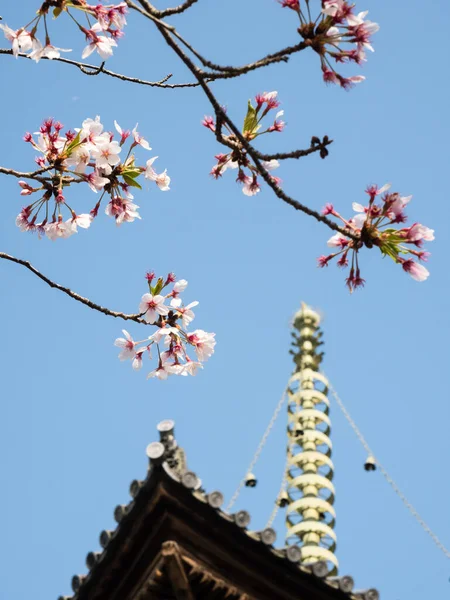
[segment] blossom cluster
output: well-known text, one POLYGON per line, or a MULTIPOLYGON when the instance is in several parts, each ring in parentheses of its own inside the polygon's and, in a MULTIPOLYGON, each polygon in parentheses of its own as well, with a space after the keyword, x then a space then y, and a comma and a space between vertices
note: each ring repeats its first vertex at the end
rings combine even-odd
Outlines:
POLYGON ((77 227, 88 228, 95 217, 105 196, 109 198, 104 213, 114 218, 117 226, 140 218, 131 188, 142 189, 138 179, 141 175, 153 182, 163 191, 169 190, 170 178, 165 171, 158 175, 152 166, 157 157, 149 158, 145 166, 138 166, 133 151, 138 147, 151 150, 148 142, 137 130, 137 126, 131 131, 125 131, 115 122, 118 140, 114 140, 114 134, 103 130, 103 125, 98 117, 83 120, 81 128, 62 133, 63 125, 52 119, 45 120, 37 133, 25 133, 24 140, 40 153, 35 160, 40 169, 31 177, 38 184, 34 187, 25 181, 19 181, 22 196, 39 195, 38 199, 23 208, 16 220, 17 226, 23 231, 36 232, 40 235, 44 234, 52 240, 68 237, 77 231, 77 227), (86 183, 94 193, 102 193, 89 214, 77 214, 66 201, 65 190, 69 185, 86 183), (123 151, 129 137, 131 142, 127 153, 123 151))
POLYGON ((353 210, 357 213, 348 220, 344 219, 334 208, 332 204, 327 204, 321 212, 325 215, 332 215, 343 223, 344 229, 353 237, 349 237, 339 232, 332 236, 328 241, 328 246, 338 250, 327 256, 319 256, 318 261, 318 267, 326 267, 329 261, 337 257, 337 266, 342 267, 347 267, 349 263, 348 255, 351 254, 350 274, 345 281, 351 292, 355 289, 364 285, 365 281, 361 276, 358 260, 358 252, 364 246, 369 248, 378 247, 384 256, 389 256, 417 281, 425 281, 429 275, 429 271, 420 263, 428 260, 430 253, 422 249, 425 242, 434 240, 434 231, 419 223, 415 223, 407 227, 398 227, 408 221, 404 210, 413 196, 405 197, 396 192, 389 192, 390 184, 386 184, 379 188, 375 185, 369 186, 366 190, 370 200, 366 206, 353 202, 353 210))
POLYGON ((118 357, 122 361, 131 360, 133 369, 138 370, 142 368, 144 355, 152 359, 152 349, 157 361, 157 367, 149 373, 147 378, 155 377, 161 380, 167 379, 171 375, 195 375, 198 369, 203 368, 203 364, 214 352, 215 342, 215 334, 206 332, 200 329, 188 333, 187 329, 193 320, 195 315, 192 309, 199 304, 196 300, 184 306, 180 296, 185 290, 189 282, 183 279, 177 281, 173 273, 169 273, 165 279, 159 277, 154 285, 155 276, 154 272, 148 272, 146 276, 150 292, 143 295, 139 307, 139 311, 143 321, 157 328, 155 332, 146 339, 136 342, 126 330, 122 330, 124 337, 117 338, 113 344, 122 349, 118 357), (196 355, 196 359, 192 360, 188 355, 188 347, 192 347, 196 355), (171 290, 166 293, 162 293, 170 284, 174 284, 171 290))
POLYGON ((300 23, 298 30, 306 45, 311 47, 320 57, 323 78, 326 83, 336 84, 345 89, 349 89, 356 83, 363 81, 365 77, 360 75, 345 77, 337 72, 331 61, 338 63, 355 63, 360 65, 366 61, 366 50, 374 51, 371 42, 371 36, 379 30, 379 25, 366 19, 368 11, 355 13, 355 4, 351 4, 346 0, 321 0, 321 13, 316 17, 312 18, 309 0, 278 0, 283 7, 288 8, 297 13, 300 23))
POLYGON ((42 4, 34 18, 25 26, 15 30, 5 25, 0 25, 7 40, 11 43, 13 54, 17 57, 19 52, 28 53, 29 57, 37 62, 42 58, 53 59, 60 57, 61 52, 70 52, 71 50, 57 47, 52 44, 48 30, 47 15, 52 7, 53 18, 58 18, 64 11, 68 15, 85 37, 87 44, 82 53, 83 60, 96 51, 104 61, 113 55, 113 48, 117 46, 117 40, 124 35, 123 29, 126 24, 127 3, 123 1, 117 4, 103 5, 99 3, 95 5, 90 5, 84 0, 55 0, 51 2, 47 0, 42 4), (80 11, 86 19, 85 24, 81 23, 72 13, 76 10, 80 11), (43 24, 45 39, 44 45, 38 38, 38 29, 43 24), (96 20, 92 24, 92 19, 96 20))
MULTIPOLYGON (((242 190, 245 195, 250 196, 257 194, 260 190, 257 167, 253 165, 248 157, 245 149, 236 137, 225 124, 228 134, 223 136, 224 140, 233 148, 229 153, 216 155, 217 164, 213 166, 210 174, 217 180, 228 169, 238 169, 236 181, 243 185, 242 190)), ((283 110, 278 111, 263 131, 261 121, 273 110, 279 107, 276 91, 260 93, 255 98, 255 107, 249 99, 247 112, 243 126, 242 133, 245 138, 250 141, 263 134, 283 131, 285 124, 281 117, 285 114, 283 110)), ((205 116, 201 124, 215 133, 216 131, 216 124, 212 116, 205 116)), ((275 159, 268 161, 261 161, 264 168, 269 171, 279 167, 279 162, 275 159)), ((275 176, 270 177, 278 186, 282 180, 275 176)))

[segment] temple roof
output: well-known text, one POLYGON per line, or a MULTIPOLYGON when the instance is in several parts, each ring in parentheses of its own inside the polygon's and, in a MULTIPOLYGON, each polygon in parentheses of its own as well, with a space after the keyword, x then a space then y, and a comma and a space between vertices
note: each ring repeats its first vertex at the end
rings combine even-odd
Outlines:
POLYGON ((159 427, 162 442, 154 442, 146 448, 150 463, 146 479, 132 482, 130 487, 131 503, 117 506, 113 514, 118 524, 114 531, 102 531, 100 535, 100 551, 88 553, 86 560, 88 571, 87 575, 75 575, 72 580, 73 597, 60 596, 59 600, 246 600, 296 600, 303 598, 310 600, 379 600, 378 592, 373 589, 354 593, 352 577, 329 578, 326 564, 320 561, 310 566, 300 565, 301 550, 297 545, 277 550, 273 545, 277 534, 271 528, 256 532, 249 530, 250 514, 244 510, 229 515, 221 510, 223 495, 216 491, 206 493, 197 475, 187 469, 184 455, 171 434, 174 422, 164 421, 159 427))

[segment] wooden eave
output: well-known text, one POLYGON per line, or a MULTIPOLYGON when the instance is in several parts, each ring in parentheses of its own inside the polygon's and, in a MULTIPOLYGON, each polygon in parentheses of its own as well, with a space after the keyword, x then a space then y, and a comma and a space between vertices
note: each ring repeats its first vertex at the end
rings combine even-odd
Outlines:
POLYGON ((279 552, 248 535, 245 530, 237 526, 232 517, 209 505, 204 494, 188 489, 172 475, 166 465, 153 465, 145 482, 120 523, 98 561, 79 587, 73 600, 322 600, 348 600, 349 596, 288 560, 279 552))

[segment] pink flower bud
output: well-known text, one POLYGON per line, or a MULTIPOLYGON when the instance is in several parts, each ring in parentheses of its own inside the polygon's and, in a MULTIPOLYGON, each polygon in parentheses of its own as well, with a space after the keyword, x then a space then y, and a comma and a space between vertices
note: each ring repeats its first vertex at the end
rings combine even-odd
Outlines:
POLYGON ((98 214, 98 211, 100 206, 100 202, 95 205, 95 207, 90 211, 89 215, 90 214, 92 218, 96 218, 98 214))
POLYGON ((323 255, 317 258, 318 266, 318 267, 322 268, 326 266, 328 266, 328 262, 334 257, 334 254, 332 254, 328 256, 323 255))
POLYGON ((327 203, 321 211, 322 216, 323 215, 327 215, 335 213, 334 212, 334 208, 332 204, 331 203, 327 203))
POLYGON ((347 252, 345 252, 345 253, 341 255, 336 264, 340 267, 343 268, 348 266, 347 252))
POLYGON ((300 10, 299 1, 300 0, 279 0, 280 3, 283 8, 289 8, 298 12, 300 10))
POLYGON ((202 125, 209 129, 213 132, 215 132, 215 123, 213 117, 209 116, 205 116, 202 122, 202 125))

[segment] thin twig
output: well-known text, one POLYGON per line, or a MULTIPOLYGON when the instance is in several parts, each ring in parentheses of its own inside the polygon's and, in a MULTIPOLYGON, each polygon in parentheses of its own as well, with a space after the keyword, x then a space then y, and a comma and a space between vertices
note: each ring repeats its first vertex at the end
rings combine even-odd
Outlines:
POLYGON ((271 64, 279 62, 288 62, 290 55, 304 50, 307 46, 303 41, 293 46, 286 47, 274 53, 269 54, 254 62, 239 66, 225 66, 219 65, 208 60, 203 57, 195 50, 174 30, 173 34, 201 61, 203 65, 209 68, 221 72, 219 73, 207 74, 210 79, 215 79, 237 77, 257 69, 268 66, 271 64))
POLYGON ((311 145, 309 149, 301 149, 289 152, 281 152, 270 154, 266 154, 255 150, 255 154, 257 155, 259 159, 267 161, 272 160, 299 159, 301 158, 322 150, 332 143, 333 143, 333 140, 329 140, 325 141, 322 141, 316 144, 311 145))
POLYGON ((268 66, 274 63, 289 61, 289 55, 302 51, 308 46, 305 42, 301 42, 295 45, 284 48, 274 53, 269 54, 257 61, 240 66, 225 66, 214 63, 203 56, 188 42, 177 32, 175 28, 162 21, 158 17, 165 16, 146 0, 138 0, 143 8, 139 7, 131 0, 127 0, 127 5, 155 23, 160 25, 171 32, 204 66, 215 71, 219 71, 219 73, 204 73, 205 80, 210 81, 217 79, 223 79, 234 78, 260 68, 268 66))
POLYGON ((49 171, 55 167, 53 165, 48 166, 33 172, 21 172, 11 169, 0 166, 0 173, 2 174, 11 175, 18 178, 22 178, 35 179, 39 181, 45 180, 42 178, 38 178, 39 175, 49 171))
MULTIPOLYGON (((187 0, 178 6, 160 10, 155 7, 147 0, 139 0, 145 11, 152 16, 159 19, 176 14, 180 14, 188 9, 199 0, 187 0)), ((132 8, 140 10, 139 7, 136 7, 131 0, 127 0, 127 5, 132 8)))
POLYGON ((118 311, 114 311, 95 303, 64 286, 61 285, 53 281, 36 269, 30 262, 23 260, 0 251, 0 258, 10 261, 23 266, 29 270, 52 288, 58 289, 72 298, 90 308, 106 315, 125 320, 129 320, 144 324, 148 324, 142 319, 140 314, 126 314, 118 311))
MULTIPOLYGON (((51 59, 43 56, 41 60, 51 60, 75 66, 85 75, 94 76, 102 73, 111 77, 130 82, 148 86, 171 89, 191 87, 197 87, 200 85, 196 82, 188 83, 170 84, 166 83, 173 75, 169 74, 159 81, 154 82, 113 72, 103 67, 103 65, 97 66, 76 61, 62 57, 51 59)), ((0 54, 7 55, 13 55, 12 49, 0 49, 0 54)), ((19 53, 17 57, 30 59, 30 56, 24 53, 19 53)))
POLYGON ((276 183, 268 172, 261 163, 257 153, 251 144, 244 137, 234 123, 223 110, 204 78, 204 74, 192 61, 175 41, 170 33, 163 27, 156 25, 166 42, 180 58, 197 80, 211 104, 213 108, 217 118, 221 118, 222 122, 227 124, 229 128, 246 151, 253 161, 260 174, 269 187, 273 190, 276 196, 295 209, 305 213, 328 226, 332 230, 337 231, 350 238, 356 240, 360 238, 331 220, 326 216, 294 199, 283 191, 276 183))
POLYGON ((159 11, 159 17, 162 18, 176 14, 179 14, 183 12, 189 8, 199 0, 186 0, 185 2, 180 5, 176 7, 164 9, 159 11))

